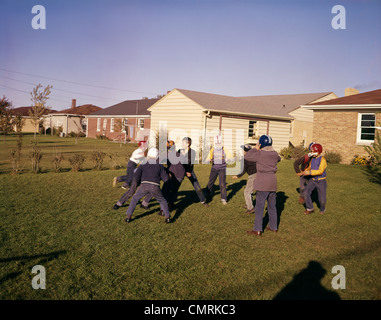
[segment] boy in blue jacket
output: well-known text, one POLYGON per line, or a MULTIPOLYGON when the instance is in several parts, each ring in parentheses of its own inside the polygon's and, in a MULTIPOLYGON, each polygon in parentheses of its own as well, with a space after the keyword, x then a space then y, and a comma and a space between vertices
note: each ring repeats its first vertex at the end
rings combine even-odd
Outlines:
POLYGON ((151 194, 159 203, 165 217, 165 222, 170 224, 170 215, 167 202, 162 193, 160 189, 160 181, 163 180, 164 182, 168 180, 169 176, 166 171, 163 165, 159 163, 158 159, 159 151, 155 148, 151 148, 147 154, 147 162, 139 166, 135 173, 136 180, 140 180, 141 183, 135 194, 131 199, 130 204, 126 213, 128 217, 124 220, 129 223, 136 206, 140 199, 149 194, 151 194))

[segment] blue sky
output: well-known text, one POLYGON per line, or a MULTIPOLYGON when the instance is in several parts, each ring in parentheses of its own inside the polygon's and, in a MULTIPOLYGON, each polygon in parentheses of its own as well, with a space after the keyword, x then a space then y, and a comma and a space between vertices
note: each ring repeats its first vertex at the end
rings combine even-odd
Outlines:
POLYGON ((3 18, 0 33, 0 96, 5 95, 16 107, 31 104, 29 91, 37 84, 52 84, 53 88, 49 104, 53 109, 60 110, 70 107, 71 99, 77 99, 77 105, 89 103, 103 108, 125 100, 151 97, 178 88, 235 96, 324 92, 333 92, 343 97, 345 87, 356 87, 362 92, 381 89, 381 1, 369 0, 260 1, 250 0, 133 0, 90 1, 54 0, 0 0, 0 8, 3 18), (34 16, 31 12, 33 5, 43 5, 46 10, 46 30, 33 30, 31 23, 34 16), (332 7, 338 4, 344 6, 346 13, 346 30, 334 30, 330 23, 336 14, 331 13, 332 7))

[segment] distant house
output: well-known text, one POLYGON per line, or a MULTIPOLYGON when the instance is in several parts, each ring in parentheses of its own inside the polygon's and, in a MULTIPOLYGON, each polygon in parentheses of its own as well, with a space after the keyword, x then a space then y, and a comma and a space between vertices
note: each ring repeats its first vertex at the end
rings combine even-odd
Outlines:
MULTIPOLYGON (((26 133, 30 133, 39 132, 43 126, 42 122, 37 128, 36 126, 29 114, 29 111, 34 107, 30 106, 25 106, 23 107, 19 107, 12 109, 12 115, 16 115, 17 114, 21 115, 25 120, 22 130, 22 132, 26 133)), ((45 114, 58 112, 55 110, 46 109, 46 110, 45 114)))
POLYGON ((338 153, 342 155, 344 163, 350 164, 355 155, 362 156, 368 156, 367 152, 363 149, 365 145, 369 145, 374 142, 376 127, 380 127, 381 117, 381 89, 362 93, 358 93, 358 91, 347 87, 346 92, 346 96, 339 98, 333 100, 307 104, 302 106, 305 110, 312 110, 314 113, 314 121, 313 140, 322 144, 324 150, 338 153))
POLYGON ((44 126, 46 129, 51 128, 61 129, 64 136, 66 136, 71 133, 81 133, 85 134, 87 130, 87 121, 85 117, 87 115, 95 112, 102 109, 100 107, 89 104, 82 105, 77 107, 75 98, 73 99, 71 108, 56 112, 47 114, 44 118, 44 126))
POLYGON ((202 141, 209 145, 213 136, 221 129, 225 145, 236 150, 236 145, 243 142, 255 144, 260 135, 269 134, 274 140, 273 146, 278 151, 292 143, 297 145, 303 142, 307 143, 312 137, 313 112, 300 108, 301 104, 337 97, 331 92, 311 94, 279 95, 243 97, 236 97, 206 93, 180 89, 174 89, 148 109, 151 113, 151 127, 153 131, 159 132, 164 123, 171 138, 178 141, 184 136, 196 137, 196 144, 202 141))
POLYGON ((107 137, 108 139, 122 141, 130 141, 135 142, 143 139, 147 140, 149 136, 149 132, 151 120, 150 119, 151 116, 148 108, 158 101, 158 99, 143 99, 139 100, 128 100, 98 111, 86 116, 88 126, 87 127, 87 137, 92 138, 99 136, 107 137))

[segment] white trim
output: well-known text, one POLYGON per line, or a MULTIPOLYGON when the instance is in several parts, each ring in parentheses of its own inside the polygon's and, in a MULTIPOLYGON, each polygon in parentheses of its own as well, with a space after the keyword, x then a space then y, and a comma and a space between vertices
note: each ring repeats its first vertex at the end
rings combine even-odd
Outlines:
POLYGON ((341 105, 313 105, 315 106, 307 105, 301 105, 301 107, 310 110, 315 110, 334 109, 381 109, 381 104, 343 104, 341 105))
POLYGON ((361 113, 359 111, 358 116, 357 128, 356 143, 358 145, 369 145, 373 143, 374 142, 374 138, 373 140, 362 140, 361 137, 361 126, 362 116, 365 115, 373 115, 375 118, 374 122, 375 120, 376 122, 376 114, 367 112, 361 113))
POLYGON ((101 118, 97 118, 97 130, 95 131, 100 132, 101 130, 100 131, 101 126, 101 118))
POLYGON ((89 118, 123 118, 149 118, 152 116, 150 115, 87 115, 84 117, 89 118))
POLYGON ((110 125, 110 132, 114 132, 114 118, 111 118, 110 125))

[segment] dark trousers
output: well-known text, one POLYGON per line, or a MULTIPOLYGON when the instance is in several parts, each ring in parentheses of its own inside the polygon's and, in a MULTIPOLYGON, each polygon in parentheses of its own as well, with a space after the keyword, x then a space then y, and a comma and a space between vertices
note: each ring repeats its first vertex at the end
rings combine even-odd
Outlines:
MULTIPOLYGON (((118 206, 123 206, 123 204, 129 200, 135 193, 139 185, 135 178, 133 178, 132 182, 129 189, 124 193, 117 203, 118 206)), ((147 206, 150 200, 151 200, 152 196, 148 194, 145 198, 144 201, 146 204, 147 206)))
POLYGON ((127 218, 130 219, 134 211, 136 206, 140 199, 147 195, 151 194, 159 203, 165 217, 169 219, 170 215, 167 202, 162 193, 159 186, 153 184, 147 183, 142 183, 138 188, 136 192, 132 198, 129 206, 126 213, 127 214, 127 218))
POLYGON ((128 161, 127 166, 127 170, 126 175, 116 177, 118 182, 122 182, 124 181, 127 186, 131 186, 133 180, 134 172, 137 166, 137 164, 136 163, 132 161, 128 161))
POLYGON ((219 179, 219 185, 221 196, 221 200, 227 200, 226 179, 226 168, 220 169, 216 169, 212 167, 211 170, 207 187, 208 193, 210 195, 212 195, 213 191, 213 186, 218 176, 219 179))
POLYGON ((305 197, 304 193, 306 186, 310 179, 310 177, 300 176, 300 197, 304 199, 305 197))
POLYGON ((187 177, 192 184, 198 196, 201 203, 207 202, 204 194, 197 179, 197 177, 194 172, 193 170, 190 177, 187 177))
POLYGON ((306 208, 309 210, 313 210, 313 203, 311 197, 312 192, 316 187, 318 194, 318 198, 320 206, 320 211, 325 213, 326 207, 325 208, 326 202, 326 196, 327 184, 326 179, 315 181, 311 178, 304 191, 305 195, 305 200, 306 208))
POLYGON ((263 231, 263 217, 266 200, 267 200, 267 207, 269 218, 269 227, 273 230, 277 230, 277 225, 278 221, 277 221, 276 198, 276 191, 257 191, 256 194, 255 216, 254 227, 253 231, 263 231))
POLYGON ((163 185, 162 191, 164 196, 168 203, 173 205, 176 202, 178 194, 178 191, 180 187, 182 181, 180 181, 174 176, 173 176, 167 180, 163 185))

